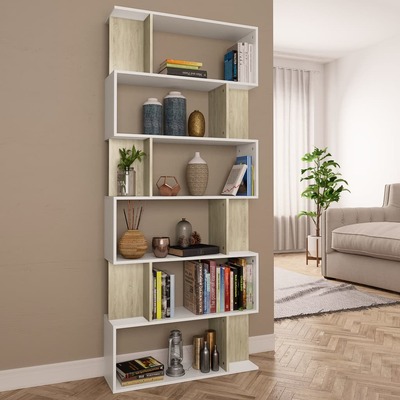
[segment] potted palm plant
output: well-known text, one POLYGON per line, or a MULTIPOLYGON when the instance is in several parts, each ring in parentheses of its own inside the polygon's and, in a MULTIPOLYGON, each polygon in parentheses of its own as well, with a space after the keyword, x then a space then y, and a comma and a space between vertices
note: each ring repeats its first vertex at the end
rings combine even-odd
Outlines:
POLYGON ((313 152, 307 153, 302 157, 302 161, 311 164, 307 168, 301 169, 301 177, 300 181, 307 181, 308 185, 301 194, 302 197, 309 199, 315 203, 314 211, 301 211, 297 216, 309 216, 315 225, 315 236, 310 235, 308 238, 308 244, 307 249, 311 256, 319 258, 321 251, 320 247, 321 243, 321 218, 323 211, 329 208, 331 204, 339 201, 343 191, 349 191, 347 188, 348 182, 342 178, 339 172, 340 165, 332 159, 332 155, 328 152, 327 148, 320 149, 315 146, 313 152))
POLYGON ((135 196, 135 173, 134 169, 132 165, 136 160, 141 161, 144 156, 146 156, 145 152, 136 149, 134 144, 130 150, 125 148, 119 149, 120 159, 118 166, 117 180, 118 190, 118 195, 124 196, 126 195, 131 196, 135 196))

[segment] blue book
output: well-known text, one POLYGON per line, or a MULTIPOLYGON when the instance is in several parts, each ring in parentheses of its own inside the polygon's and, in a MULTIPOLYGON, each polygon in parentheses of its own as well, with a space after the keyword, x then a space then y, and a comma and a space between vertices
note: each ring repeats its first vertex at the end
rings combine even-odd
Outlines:
POLYGON ((238 81, 238 77, 237 56, 237 51, 235 50, 230 50, 225 54, 224 59, 224 79, 230 81, 238 81))
POLYGON ((242 164, 247 165, 247 168, 237 193, 235 194, 238 196, 252 196, 253 194, 253 178, 252 174, 253 170, 252 165, 252 156, 248 155, 244 156, 237 156, 235 164, 238 165, 242 164))

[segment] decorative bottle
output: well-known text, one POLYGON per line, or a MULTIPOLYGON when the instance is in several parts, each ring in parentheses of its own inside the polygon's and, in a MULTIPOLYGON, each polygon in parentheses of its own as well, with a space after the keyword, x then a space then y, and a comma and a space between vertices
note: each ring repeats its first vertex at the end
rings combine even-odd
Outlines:
POLYGON ((210 372, 210 353, 207 341, 205 340, 201 351, 200 360, 200 368, 201 372, 206 373, 210 372))
POLYGON ((144 134, 155 135, 162 135, 162 127, 163 123, 162 112, 162 105, 157 98, 149 98, 143 105, 143 122, 144 134))
POLYGON ((185 136, 186 134, 186 98, 179 92, 175 91, 171 91, 168 95, 164 97, 164 135, 185 136))
POLYGON ((209 173, 207 164, 205 160, 200 157, 200 152, 195 152, 195 156, 188 162, 186 170, 186 178, 189 191, 190 195, 197 196, 201 196, 205 193, 207 186, 209 173))
POLYGON ((192 226, 189 221, 186 220, 186 218, 182 218, 182 220, 177 224, 176 229, 176 237, 177 245, 182 247, 185 248, 189 246, 190 244, 190 239, 192 232, 192 226))
POLYGON ((211 367, 212 371, 218 371, 219 369, 219 353, 217 349, 217 345, 215 343, 213 351, 211 355, 211 367))

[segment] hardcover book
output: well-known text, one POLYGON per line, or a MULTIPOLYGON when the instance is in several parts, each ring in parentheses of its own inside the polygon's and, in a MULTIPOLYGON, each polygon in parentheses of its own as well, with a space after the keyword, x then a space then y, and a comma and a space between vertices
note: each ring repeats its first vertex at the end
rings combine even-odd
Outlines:
POLYGON ((228 195, 235 196, 237 193, 239 189, 241 183, 243 179, 245 173, 247 169, 247 165, 243 164, 236 164, 234 165, 233 165, 229 175, 222 191, 222 195, 228 195))
POLYGON ((200 315, 204 313, 204 279, 203 264, 199 262, 191 261, 186 261, 184 267, 184 307, 196 315, 200 315))
POLYGON ((175 64, 180 64, 196 66, 200 67, 204 64, 203 63, 198 61, 182 60, 170 59, 166 59, 159 65, 162 65, 166 63, 175 64))
POLYGON ((198 244, 187 247, 177 246, 169 246, 169 254, 182 257, 196 256, 201 255, 215 254, 219 253, 219 247, 214 245, 204 244, 198 244))
POLYGON ((247 165, 247 168, 239 187, 237 194, 237 196, 252 196, 253 192, 252 171, 252 156, 248 155, 244 155, 246 156, 237 156, 235 164, 240 165, 247 165))
POLYGON ((123 379, 129 378, 149 372, 160 371, 164 371, 164 365, 153 357, 149 356, 141 358, 119 363, 116 364, 116 369, 119 376, 123 379))
POLYGON ((207 78, 207 71, 205 70, 197 70, 182 68, 177 68, 167 67, 160 70, 159 73, 162 74, 191 77, 200 78, 207 78))

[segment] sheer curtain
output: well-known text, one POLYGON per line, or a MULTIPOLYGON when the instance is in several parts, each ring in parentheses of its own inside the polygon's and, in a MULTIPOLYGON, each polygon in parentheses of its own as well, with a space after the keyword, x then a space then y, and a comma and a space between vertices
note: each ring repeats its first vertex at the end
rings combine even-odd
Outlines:
POLYGON ((300 182, 300 170, 306 166, 300 159, 305 153, 311 151, 313 147, 314 133, 314 72, 287 68, 275 67, 274 72, 274 224, 274 251, 286 251, 301 250, 305 248, 305 243, 309 228, 308 219, 304 217, 297 218, 299 211, 307 209, 308 202, 300 196, 305 184, 300 182))

